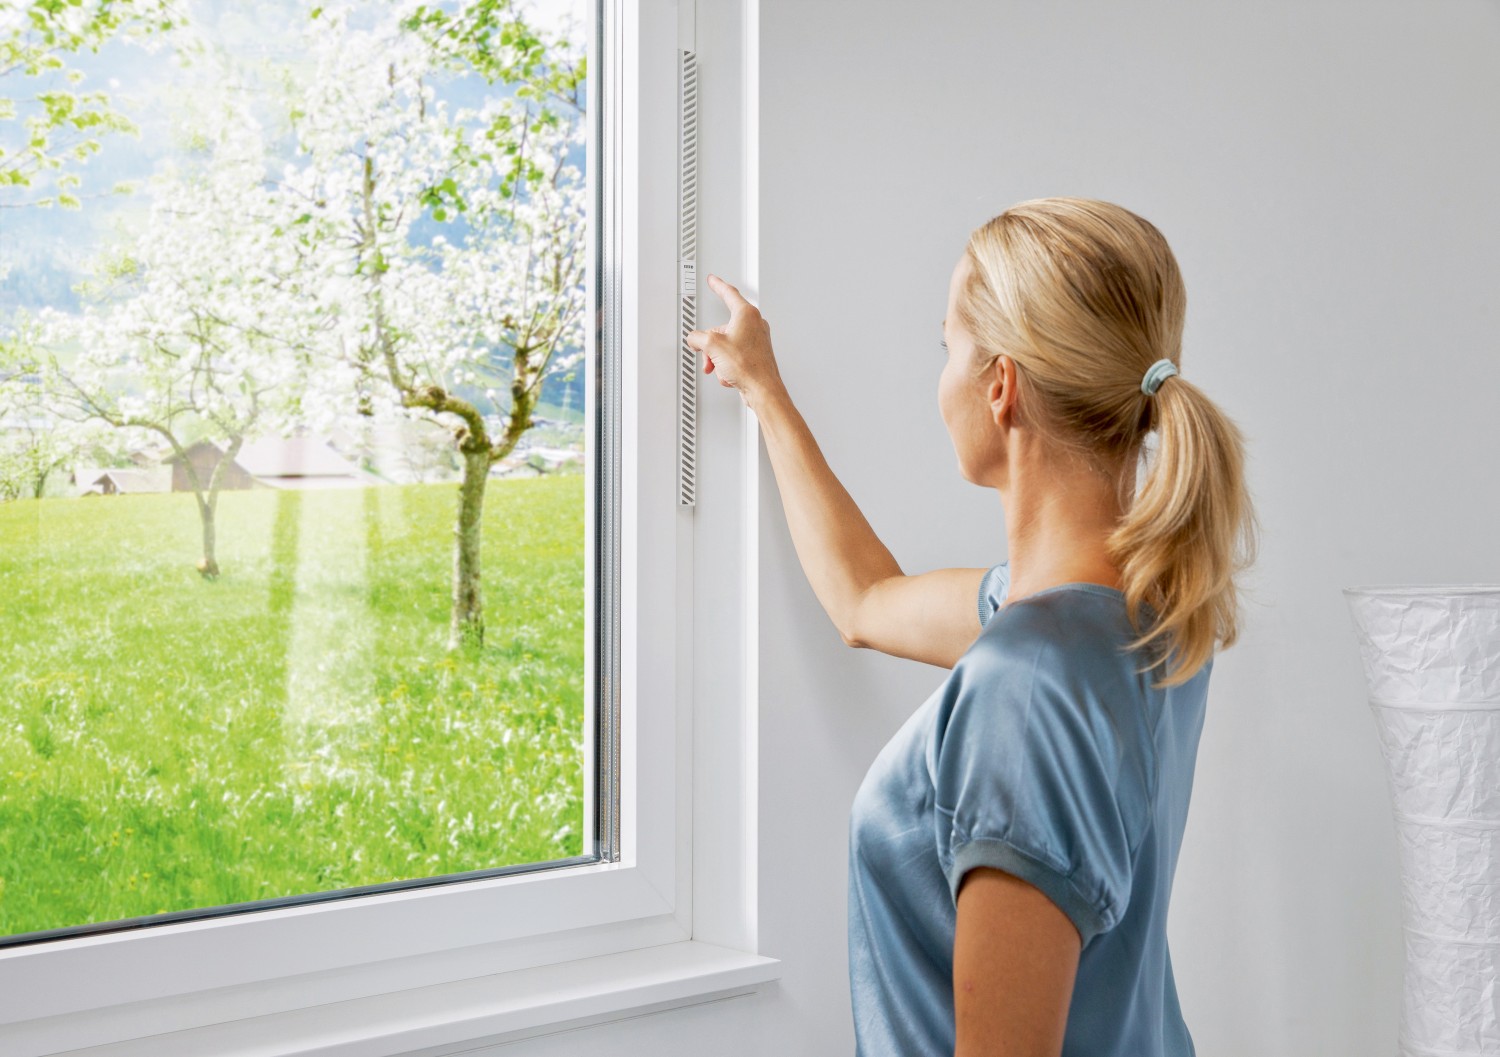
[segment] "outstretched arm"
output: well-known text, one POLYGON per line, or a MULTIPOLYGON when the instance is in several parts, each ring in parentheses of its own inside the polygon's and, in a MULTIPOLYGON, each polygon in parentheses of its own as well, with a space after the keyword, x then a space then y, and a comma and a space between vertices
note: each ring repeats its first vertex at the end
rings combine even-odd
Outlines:
POLYGON ((725 326, 689 334, 689 345, 705 354, 705 372, 718 372, 721 386, 736 388, 759 420, 798 557, 815 593, 846 643, 951 668, 981 630, 975 604, 983 569, 945 569, 907 577, 829 466, 778 373, 767 321, 734 287, 713 275, 707 281, 729 308, 732 316, 725 326))

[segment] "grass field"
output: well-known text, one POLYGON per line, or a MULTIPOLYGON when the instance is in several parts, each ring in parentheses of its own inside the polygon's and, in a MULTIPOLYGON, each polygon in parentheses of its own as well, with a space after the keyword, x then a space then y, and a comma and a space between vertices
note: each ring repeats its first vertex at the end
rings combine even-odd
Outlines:
POLYGON ((485 647, 459 654, 445 651, 455 485, 424 485, 302 492, 255 490, 220 495, 217 582, 198 576, 199 522, 191 493, 18 501, 0 508, 0 936, 576 855, 583 849, 584 477, 566 476, 491 481, 484 519, 485 647))

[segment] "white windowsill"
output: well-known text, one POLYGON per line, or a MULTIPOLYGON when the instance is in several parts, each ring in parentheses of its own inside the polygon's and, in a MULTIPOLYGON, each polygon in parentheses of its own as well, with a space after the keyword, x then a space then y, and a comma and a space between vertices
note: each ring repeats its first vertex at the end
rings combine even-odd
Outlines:
POLYGON ((420 1050, 421 1057, 436 1057, 581 1024, 597 1022, 752 991, 781 974, 779 960, 699 942, 680 941, 618 953, 479 977, 71 1051, 81 1057, 194 1057, 210 1052, 218 1057, 404 1057, 420 1050))

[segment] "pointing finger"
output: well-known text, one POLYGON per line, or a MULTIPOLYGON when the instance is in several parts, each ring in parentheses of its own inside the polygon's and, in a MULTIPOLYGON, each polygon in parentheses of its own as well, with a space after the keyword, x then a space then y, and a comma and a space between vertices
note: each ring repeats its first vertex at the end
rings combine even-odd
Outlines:
POLYGON ((733 310, 750 306, 749 302, 741 295, 737 288, 715 275, 710 274, 707 279, 710 286, 724 301, 733 310))

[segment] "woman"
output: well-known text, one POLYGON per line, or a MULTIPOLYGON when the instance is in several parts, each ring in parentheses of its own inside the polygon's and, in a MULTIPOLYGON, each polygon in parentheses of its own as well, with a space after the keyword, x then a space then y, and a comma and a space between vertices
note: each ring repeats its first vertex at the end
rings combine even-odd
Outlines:
POLYGON ((1237 640, 1235 573, 1252 564, 1256 525, 1243 475, 1243 435, 1205 394, 1177 373, 1186 296, 1174 255, 1155 226, 1120 206, 1085 198, 1048 198, 1019 203, 975 230, 952 274, 943 328, 947 361, 938 386, 938 405, 967 481, 997 490, 1004 508, 1009 558, 995 567, 904 574, 830 470, 781 381, 764 318, 731 285, 708 277, 732 312, 728 325, 689 335, 722 385, 734 387, 759 419, 804 572, 846 643, 952 668, 948 678, 879 754, 855 797, 850 826, 849 953, 856 1040, 863 1057, 957 1054, 1182 1057, 1195 1052, 1178 1004, 1165 932, 1171 884, 1186 815, 1214 648, 1237 640), (1160 440, 1136 495, 1147 435, 1160 440))

